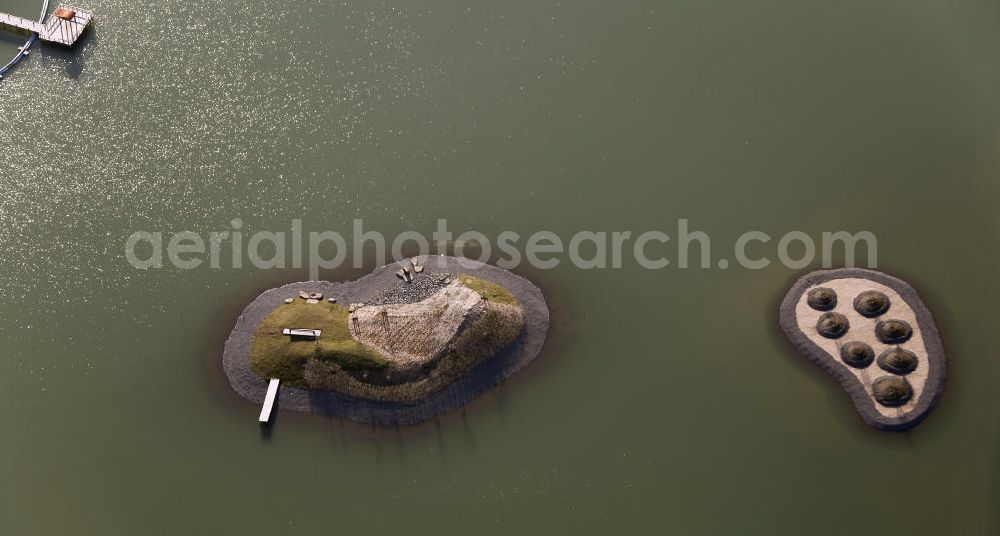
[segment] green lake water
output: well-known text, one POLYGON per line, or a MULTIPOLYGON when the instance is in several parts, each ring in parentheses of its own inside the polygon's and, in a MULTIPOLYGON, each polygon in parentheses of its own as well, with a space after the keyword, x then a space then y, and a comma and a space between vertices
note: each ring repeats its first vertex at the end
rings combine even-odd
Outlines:
MULTIPOLYGON (((995 334, 1000 223, 1000 5, 992 1, 747 1, 517 2, 254 1, 214 2, 80 0, 97 15, 93 28, 72 53, 41 46, 0 84, 0 424, 0 535, 343 534, 1000 534, 1000 362, 995 334), (124 259, 124 241, 133 231, 225 231, 235 217, 249 230, 284 230, 299 217, 308 229, 348 231, 353 218, 389 236, 411 229, 430 235, 440 217, 454 230, 537 232, 676 230, 679 218, 712 236, 714 258, 731 257, 731 245, 742 232, 870 231, 878 237, 878 267, 914 283, 935 315, 950 359, 946 394, 926 422, 907 434, 882 433, 866 428, 837 384, 796 354, 777 328, 777 303, 801 271, 784 267, 645 270, 628 260, 621 269, 579 270, 565 260, 553 270, 518 269, 546 290, 554 324, 545 351, 533 365, 460 411, 417 428, 383 429, 283 412, 267 436, 255 424, 258 408, 231 392, 221 371, 222 345, 240 309, 265 287, 306 278, 306 270, 132 268, 124 259)), ((34 3, 4 0, 2 10, 32 16, 34 3)), ((352 279, 365 272, 349 268, 323 276, 352 279)))

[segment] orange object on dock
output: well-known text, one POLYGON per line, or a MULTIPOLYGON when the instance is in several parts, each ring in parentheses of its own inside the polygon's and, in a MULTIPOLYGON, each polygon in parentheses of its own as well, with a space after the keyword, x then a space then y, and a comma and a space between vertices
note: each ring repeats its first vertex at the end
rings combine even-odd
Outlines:
POLYGON ((70 21, 76 16, 76 12, 71 9, 63 7, 59 7, 54 11, 53 15, 60 18, 65 20, 70 21))

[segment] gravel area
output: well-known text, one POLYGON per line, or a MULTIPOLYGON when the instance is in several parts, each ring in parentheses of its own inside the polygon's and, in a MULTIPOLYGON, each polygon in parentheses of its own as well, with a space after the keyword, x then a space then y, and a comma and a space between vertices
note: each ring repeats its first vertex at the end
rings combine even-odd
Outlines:
POLYGON ((418 302, 428 298, 439 290, 447 285, 446 281, 450 280, 454 275, 449 273, 438 273, 430 274, 426 272, 415 275, 412 282, 408 283, 398 279, 395 285, 378 293, 372 298, 364 302, 367 305, 405 304, 418 302))
MULTIPOLYGON (((503 352, 481 364, 468 374, 419 401, 403 403, 379 402, 351 397, 338 393, 281 387, 276 405, 278 409, 317 413, 358 422, 385 425, 415 425, 458 408, 528 365, 541 352, 549 326, 549 311, 542 292, 528 280, 501 268, 470 260, 444 256, 417 257, 426 268, 421 278, 433 278, 435 274, 467 274, 501 285, 512 293, 523 305, 525 325, 521 336, 503 352)), ((327 297, 335 297, 340 304, 369 303, 385 298, 400 281, 395 275, 400 265, 395 263, 377 269, 356 281, 336 283, 322 281, 294 283, 266 291, 247 306, 239 317, 225 345, 223 356, 223 368, 232 387, 238 394, 259 405, 264 401, 267 383, 250 368, 250 348, 254 332, 261 321, 288 297, 297 296, 299 291, 321 292, 327 297)))
POLYGON ((779 322, 782 329, 796 348, 810 360, 835 378, 847 392, 864 421, 875 428, 891 431, 901 431, 911 428, 923 420, 936 404, 943 391, 946 374, 946 359, 942 344, 933 318, 914 288, 904 281, 880 272, 857 268, 814 271, 800 278, 789 291, 781 304, 779 322), (799 321, 797 309, 803 294, 811 287, 829 282, 833 280, 851 278, 868 280, 887 286, 901 296, 914 313, 928 358, 928 369, 921 393, 905 413, 880 410, 859 377, 835 355, 822 348, 804 333, 799 321))

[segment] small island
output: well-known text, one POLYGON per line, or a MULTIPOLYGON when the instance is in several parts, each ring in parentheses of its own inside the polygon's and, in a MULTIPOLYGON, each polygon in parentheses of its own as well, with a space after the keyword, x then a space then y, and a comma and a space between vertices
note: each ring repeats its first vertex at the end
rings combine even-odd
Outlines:
POLYGON ((423 256, 380 268, 359 280, 345 283, 315 282, 295 283, 264 292, 245 309, 226 344, 222 363, 233 388, 244 397, 259 403, 265 399, 269 380, 280 380, 281 389, 277 405, 282 409, 314 412, 360 422, 382 424, 415 424, 459 407, 525 366, 539 353, 548 328, 548 310, 541 292, 527 280, 503 269, 473 261, 443 256, 423 256))
POLYGON ((780 307, 780 325, 792 343, 811 361, 833 376, 849 394, 864 421, 875 428, 891 431, 907 430, 920 423, 935 406, 943 390, 946 373, 946 357, 933 317, 913 287, 902 280, 877 271, 851 268, 812 272, 800 278, 788 292, 780 307))

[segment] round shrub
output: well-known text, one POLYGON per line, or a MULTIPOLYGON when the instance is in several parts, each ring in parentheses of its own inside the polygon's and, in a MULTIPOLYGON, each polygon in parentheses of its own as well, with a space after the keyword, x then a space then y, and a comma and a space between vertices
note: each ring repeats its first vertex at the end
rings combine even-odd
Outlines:
POLYGON ((903 375, 911 373, 917 368, 918 362, 917 356, 912 352, 899 348, 891 348, 882 353, 878 359, 878 363, 879 367, 888 372, 899 375, 903 375))
POLYGON ((862 315, 869 318, 873 318, 881 315, 888 311, 890 304, 889 297, 884 293, 876 291, 866 291, 859 294, 855 299, 853 304, 856 311, 862 315))
POLYGON ((834 339, 841 337, 849 330, 849 323, 847 318, 842 314, 833 312, 829 312, 822 315, 819 319, 816 326, 817 331, 824 337, 834 339))
POLYGON ((908 323, 902 320, 893 319, 878 322, 875 329, 876 336, 883 344, 898 344, 908 341, 912 335, 912 328, 908 323))
POLYGON ((821 287, 809 291, 807 298, 807 303, 812 309, 823 311, 828 311, 834 308, 837 304, 837 295, 835 291, 829 288, 821 287))
POLYGON ((865 368, 869 366, 874 359, 874 350, 868 344, 858 341, 852 341, 843 345, 840 350, 840 355, 843 362, 849 366, 856 368, 865 368))
POLYGON ((907 403, 912 396, 913 392, 912 388, 905 378, 895 376, 887 376, 876 379, 873 384, 873 397, 882 405, 888 407, 898 407, 907 403))

